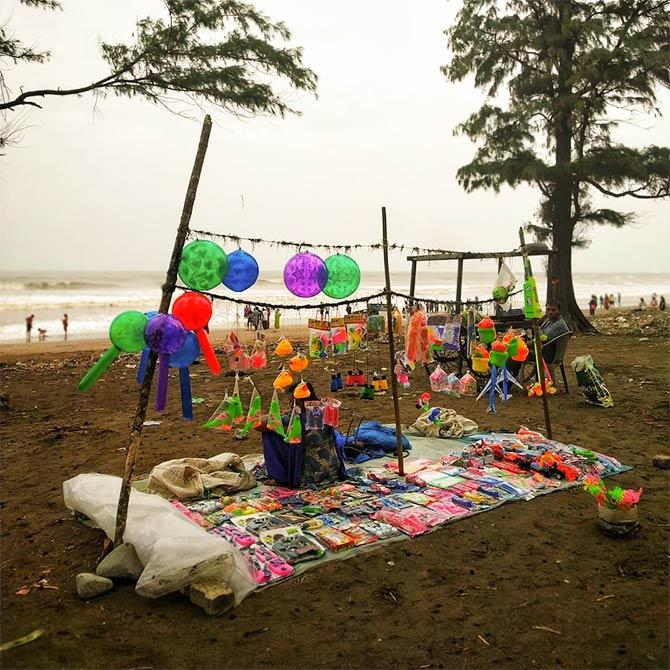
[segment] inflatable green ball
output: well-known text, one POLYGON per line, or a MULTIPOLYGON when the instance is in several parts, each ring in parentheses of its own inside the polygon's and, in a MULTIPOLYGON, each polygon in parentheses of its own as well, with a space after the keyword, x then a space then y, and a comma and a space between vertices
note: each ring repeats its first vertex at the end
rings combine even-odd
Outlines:
POLYGON ((222 282, 226 275, 228 267, 227 257, 223 249, 213 242, 205 240, 195 240, 184 247, 178 270, 179 276, 186 286, 194 290, 205 291, 212 289, 222 282))
POLYGON ((361 275, 359 267, 353 259, 347 256, 340 254, 335 254, 325 259, 325 264, 328 271, 328 279, 326 284, 323 289, 323 293, 330 298, 339 299, 347 298, 355 292, 359 287, 361 275))
POLYGON ((134 353, 142 351, 147 345, 144 336, 144 331, 148 321, 147 316, 142 312, 130 310, 122 313, 116 316, 110 325, 109 330, 109 337, 115 347, 127 353, 134 353))

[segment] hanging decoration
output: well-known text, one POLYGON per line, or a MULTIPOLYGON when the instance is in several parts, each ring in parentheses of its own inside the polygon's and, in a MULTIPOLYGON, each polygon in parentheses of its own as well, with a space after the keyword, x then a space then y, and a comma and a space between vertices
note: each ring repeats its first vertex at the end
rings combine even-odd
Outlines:
POLYGON ((258 338, 254 341, 252 348, 252 352, 250 361, 252 369, 256 371, 265 368, 267 365, 267 358, 265 341, 258 338))
POLYGON ((200 353, 200 349, 197 338, 193 332, 189 331, 182 346, 169 357, 169 366, 173 368, 178 368, 179 372, 181 401, 182 407, 182 415, 184 419, 193 420, 192 398, 189 371, 189 366, 194 363, 200 353))
POLYGON ((312 319, 308 319, 309 347, 309 354, 310 358, 327 358, 331 343, 331 336, 330 323, 327 321, 312 319))
POLYGON ((293 352, 293 347, 288 339, 282 337, 277 344, 273 353, 277 356, 284 357, 291 355, 293 352))
POLYGON ((300 252, 292 257, 286 264, 283 272, 284 282, 288 290, 297 297, 308 298, 315 296, 322 291, 328 280, 328 271, 324 262, 320 257, 310 252, 300 252))
MULTIPOLYGON (((151 349, 146 345, 143 350, 140 358, 140 362, 138 367, 137 382, 138 384, 142 384, 146 372, 146 368, 148 364, 149 357, 151 349)), ((149 319, 159 313, 153 309, 152 310, 144 313, 149 319)))
POLYGON ((293 378, 290 372, 283 368, 282 369, 277 376, 273 382, 273 388, 276 390, 283 390, 289 387, 293 382, 293 378))
POLYGON ((328 274, 328 278, 322 292, 327 296, 334 299, 341 299, 346 298, 353 294, 359 287, 361 275, 358 263, 348 256, 340 254, 334 254, 325 259, 325 264, 328 274))
POLYGON ((261 408, 262 401, 256 387, 252 381, 252 394, 250 400, 249 406, 244 424, 240 430, 241 437, 245 435, 253 428, 256 428, 261 425, 262 421, 261 408))
POLYGON ((227 272, 223 280, 223 284, 228 288, 236 292, 241 292, 246 290, 252 286, 257 281, 259 274, 259 267, 255 258, 246 251, 240 249, 233 252, 227 256, 227 272))
POLYGON ((310 397, 311 393, 309 387, 305 381, 301 379, 300 383, 297 386, 294 390, 293 395, 294 399, 305 399, 310 397))
POLYGON ((285 442, 292 444, 299 444, 302 440, 302 427, 300 417, 300 410, 296 404, 294 404, 293 409, 290 416, 286 433, 285 442))
POLYGON ((210 321, 212 314, 212 306, 210 302, 204 295, 194 292, 186 292, 175 300, 172 307, 172 313, 187 329, 194 331, 203 354, 210 370, 214 374, 220 374, 221 368, 205 332, 204 328, 210 321))
POLYGON ((188 332, 181 321, 172 315, 160 313, 148 320, 145 330, 145 339, 150 348, 159 355, 159 366, 155 405, 156 411, 163 411, 166 405, 170 354, 174 354, 184 343, 188 332))
POLYGON ((309 363, 309 359, 302 353, 298 353, 288 361, 290 370, 297 373, 301 373, 308 367, 309 363))
POLYGON ((136 353, 142 351, 146 345, 144 333, 148 318, 144 313, 132 310, 116 315, 109 328, 109 335, 112 345, 92 367, 78 384, 79 391, 87 391, 107 370, 121 352, 130 353, 136 353))
POLYGON ((267 421, 267 428, 273 431, 283 437, 285 437, 286 433, 282 422, 281 411, 278 398, 277 389, 275 388, 272 397, 269 409, 267 421))
POLYGON ((178 271, 179 277, 189 288, 200 291, 210 290, 220 284, 226 276, 228 265, 227 257, 223 249, 213 242, 206 240, 196 240, 186 245, 183 249, 178 271))

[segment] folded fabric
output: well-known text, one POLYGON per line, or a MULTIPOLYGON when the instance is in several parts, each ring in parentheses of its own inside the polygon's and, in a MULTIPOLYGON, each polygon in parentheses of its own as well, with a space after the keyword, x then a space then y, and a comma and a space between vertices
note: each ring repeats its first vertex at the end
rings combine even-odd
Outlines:
POLYGON ((478 431, 478 425, 472 420, 466 417, 459 415, 455 410, 446 408, 434 407, 430 407, 420 414, 412 427, 423 435, 429 437, 452 438, 458 438, 464 435, 469 435, 478 431))
MULTIPOLYGON (((352 435, 346 436, 336 431, 337 445, 344 449, 346 461, 360 463, 372 459, 382 457, 386 454, 395 452, 397 448, 396 433, 394 428, 383 425, 376 421, 366 421, 361 423, 357 430, 352 435)), ((411 450, 411 444, 405 436, 401 434, 401 443, 404 450, 411 450)))
POLYGON ((199 499, 207 496, 211 492, 221 495, 250 489, 256 485, 256 480, 246 468, 239 455, 232 453, 223 453, 208 459, 202 458, 187 458, 175 459, 161 463, 153 468, 148 478, 147 489, 166 498, 183 500, 188 499, 199 499))

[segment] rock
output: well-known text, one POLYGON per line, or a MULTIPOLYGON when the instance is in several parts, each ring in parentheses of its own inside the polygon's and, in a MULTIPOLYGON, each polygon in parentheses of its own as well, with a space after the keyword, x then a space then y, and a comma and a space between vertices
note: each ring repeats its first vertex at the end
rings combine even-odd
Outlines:
POLYGON ((143 567, 132 544, 127 543, 123 543, 112 550, 99 564, 96 569, 96 575, 112 579, 122 579, 137 580, 142 572, 143 567))
POLYGON ((670 456, 666 455, 655 455, 652 459, 652 464, 656 467, 662 469, 670 469, 670 456))
POLYGON ((93 598, 109 591, 113 588, 113 583, 110 579, 91 573, 81 573, 76 576, 76 587, 79 597, 85 600, 93 598))
POLYGON ((234 594, 226 582, 220 579, 211 578, 201 580, 190 585, 189 595, 191 602, 200 607, 209 615, 220 615, 231 609, 234 605, 234 594))

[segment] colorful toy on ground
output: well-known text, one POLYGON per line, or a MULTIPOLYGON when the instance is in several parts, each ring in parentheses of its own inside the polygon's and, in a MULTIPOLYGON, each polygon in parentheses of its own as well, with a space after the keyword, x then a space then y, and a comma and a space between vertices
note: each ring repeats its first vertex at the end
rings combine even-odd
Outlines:
POLYGON ((169 364, 170 355, 179 350, 186 340, 187 331, 181 321, 172 315, 160 313, 148 320, 145 330, 145 339, 150 348, 159 355, 159 365, 155 407, 158 412, 165 409, 167 395, 169 364))
POLYGON ((286 264, 283 272, 284 282, 288 290, 297 297, 308 298, 315 296, 324 289, 328 279, 328 270, 323 260, 318 256, 310 252, 300 252, 292 257, 286 264))
POLYGON ((423 392, 417 399, 415 406, 418 410, 419 409, 425 410, 429 405, 432 395, 428 392, 423 392))
POLYGON ((632 489, 624 489, 619 486, 608 489, 600 477, 593 475, 585 477, 583 483, 583 487, 585 491, 594 497, 600 506, 612 509, 630 509, 639 503, 643 490, 641 487, 636 491, 632 489))
POLYGON ((434 371, 430 374, 429 379, 430 384, 432 392, 439 392, 445 390, 447 386, 448 375, 440 365, 437 365, 434 371))
POLYGON ((257 262, 253 256, 245 251, 239 249, 227 256, 227 271, 223 280, 223 284, 228 288, 236 292, 242 292, 249 288, 256 282, 259 275, 259 267, 257 262))
POLYGON ((225 252, 216 243, 206 240, 196 240, 186 245, 183 249, 178 271, 179 276, 186 286, 197 291, 208 291, 221 283, 226 276, 228 268, 228 261, 225 252))
POLYGON ((174 301, 172 308, 172 314, 184 325, 186 329, 194 331, 203 354, 210 370, 213 374, 221 373, 221 368, 205 332, 204 328, 209 322, 212 316, 212 304, 204 295, 191 291, 183 294, 174 301))
POLYGON ((110 325, 109 335, 112 345, 92 367, 78 384, 79 391, 87 391, 104 373, 111 365, 121 352, 130 353, 136 353, 142 351, 146 346, 144 334, 145 328, 148 322, 148 318, 144 313, 132 310, 124 312, 116 316, 110 325))
MULTIPOLYGON (((542 357, 542 362, 545 378, 545 383, 544 392, 548 395, 554 395, 557 391, 555 387, 548 366, 542 357)), ((529 387, 528 392, 528 397, 532 397, 534 396, 539 397, 543 395, 543 390, 540 381, 538 381, 529 387)))
POLYGON ((193 415, 192 398, 189 372, 189 366, 196 360, 200 353, 200 348, 196 337, 194 333, 189 331, 183 344, 177 351, 170 355, 169 362, 169 366, 179 370, 181 400, 182 408, 182 415, 184 419, 193 420, 193 415))
POLYGON ((359 287, 361 275, 359 267, 353 259, 345 255, 339 254, 335 254, 325 259, 325 264, 328 274, 328 278, 322 292, 329 297, 335 299, 343 299, 348 297, 354 293, 359 287))

